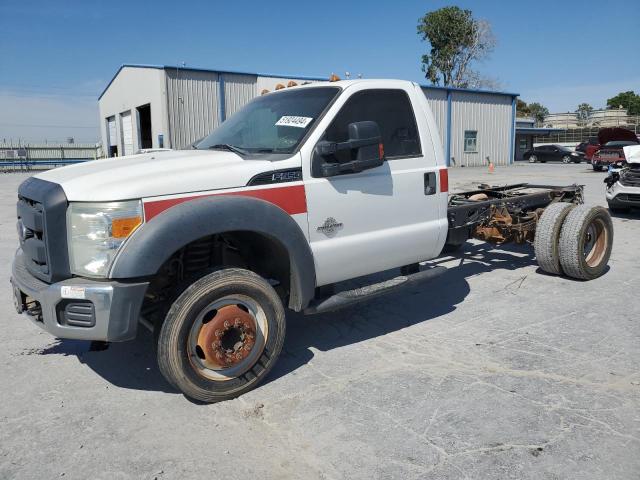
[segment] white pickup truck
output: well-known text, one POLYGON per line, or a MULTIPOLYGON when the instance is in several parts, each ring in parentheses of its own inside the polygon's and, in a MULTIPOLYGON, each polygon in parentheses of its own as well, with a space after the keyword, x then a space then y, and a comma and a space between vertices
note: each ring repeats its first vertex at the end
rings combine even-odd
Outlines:
POLYGON ((449 195, 447 170, 440 139, 427 101, 417 83, 392 80, 352 80, 291 87, 256 98, 190 150, 158 152, 94 161, 41 173, 23 182, 18 191, 18 230, 20 245, 13 263, 12 282, 16 309, 56 337, 116 342, 134 339, 139 324, 154 330, 159 368, 169 382, 189 397, 209 402, 232 398, 258 385, 277 361, 285 336, 285 307, 307 313, 325 312, 354 304, 437 276, 447 269, 420 265, 472 237, 499 243, 511 241, 532 243, 542 270, 586 280, 603 274, 611 251, 613 231, 607 210, 582 206, 582 186, 558 187, 520 184, 449 195), (399 275, 384 282, 344 291, 333 288, 336 283, 399 267, 399 275))

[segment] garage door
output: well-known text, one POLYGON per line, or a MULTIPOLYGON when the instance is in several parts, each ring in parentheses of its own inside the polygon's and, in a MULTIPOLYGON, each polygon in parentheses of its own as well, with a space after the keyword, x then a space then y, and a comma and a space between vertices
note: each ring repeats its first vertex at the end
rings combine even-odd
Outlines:
POLYGON ((130 111, 121 114, 122 138, 123 149, 124 155, 131 155, 134 153, 133 148, 132 121, 130 111))

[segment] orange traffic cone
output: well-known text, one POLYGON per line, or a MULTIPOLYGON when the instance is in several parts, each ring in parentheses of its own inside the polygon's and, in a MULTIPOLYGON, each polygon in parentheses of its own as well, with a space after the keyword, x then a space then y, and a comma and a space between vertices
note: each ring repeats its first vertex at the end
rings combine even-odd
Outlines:
POLYGON ((489 162, 488 170, 490 174, 494 173, 495 168, 493 163, 491 162, 489 162))

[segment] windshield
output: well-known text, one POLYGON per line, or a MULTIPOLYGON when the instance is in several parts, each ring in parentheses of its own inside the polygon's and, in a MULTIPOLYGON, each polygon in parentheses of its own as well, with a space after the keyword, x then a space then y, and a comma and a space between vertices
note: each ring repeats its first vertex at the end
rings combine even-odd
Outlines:
POLYGON ((606 147, 619 147, 635 145, 638 143, 631 141, 610 141, 605 144, 606 147))
POLYGON ((338 87, 316 87, 287 90, 264 95, 253 100, 224 122, 209 135, 196 144, 195 149, 225 148, 242 153, 293 153, 300 142, 339 91, 338 87))

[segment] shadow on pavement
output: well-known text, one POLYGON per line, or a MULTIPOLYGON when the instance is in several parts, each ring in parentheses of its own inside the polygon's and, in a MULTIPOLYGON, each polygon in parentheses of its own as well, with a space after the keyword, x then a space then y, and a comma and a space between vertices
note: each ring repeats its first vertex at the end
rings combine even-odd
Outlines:
POLYGON ((449 266, 447 272, 433 280, 395 294, 390 294, 367 303, 336 312, 307 316, 293 312, 288 315, 287 334, 282 354, 265 383, 272 381, 293 371, 310 361, 313 356, 312 347, 321 351, 327 351, 373 338, 442 316, 454 310, 471 291, 466 278, 496 269, 514 270, 537 263, 529 246, 508 245, 495 248, 486 243, 476 244, 467 243, 461 251, 427 262, 428 267, 456 261, 455 265, 449 266), (402 312, 398 315, 393 314, 396 309, 402 312), (380 316, 380 310, 388 314, 380 316))
MULTIPOLYGON (((497 269, 515 270, 535 263, 531 247, 514 245, 503 246, 496 249, 486 243, 476 244, 467 243, 459 252, 427 262, 429 266, 456 261, 443 275, 432 281, 341 311, 310 316, 292 312, 288 313, 287 334, 282 355, 265 382, 269 382, 294 371, 311 360, 313 356, 311 348, 326 351, 374 338, 419 323, 434 319, 453 311, 471 291, 466 278, 497 269), (401 309, 401 315, 393 315, 394 309, 401 309), (388 315, 380 315, 380 310, 388 315)), ((157 367, 152 334, 140 327, 136 340, 130 342, 107 344, 69 340, 62 340, 44 349, 31 353, 74 355, 84 364, 115 386, 130 389, 159 391, 177 393, 175 389, 165 381, 157 367)), ((370 282, 372 277, 377 281, 397 273, 388 272, 367 277, 370 282)))

